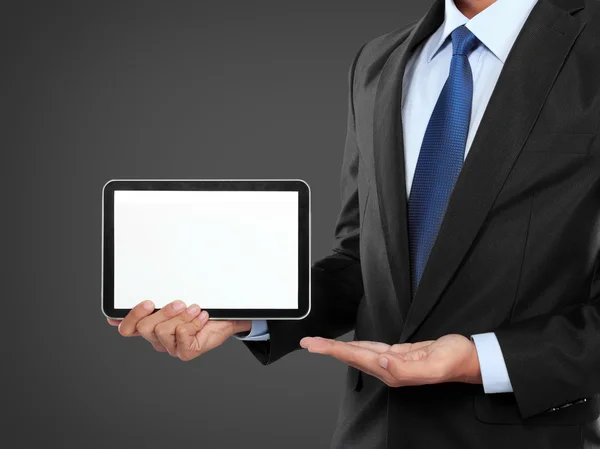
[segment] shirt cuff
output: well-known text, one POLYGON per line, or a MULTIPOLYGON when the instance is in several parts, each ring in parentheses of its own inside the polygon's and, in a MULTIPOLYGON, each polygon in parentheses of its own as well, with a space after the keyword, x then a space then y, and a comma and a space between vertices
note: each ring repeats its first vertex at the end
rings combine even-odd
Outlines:
POLYGON ((243 335, 243 333, 234 334, 235 338, 242 341, 265 341, 270 339, 270 335, 268 331, 267 320, 253 320, 251 330, 247 335, 243 335))
POLYGON ((513 390, 508 373, 502 352, 495 333, 491 332, 487 333, 477 334, 470 336, 475 345, 479 361, 484 391, 488 394, 495 393, 508 393, 513 392, 513 390))

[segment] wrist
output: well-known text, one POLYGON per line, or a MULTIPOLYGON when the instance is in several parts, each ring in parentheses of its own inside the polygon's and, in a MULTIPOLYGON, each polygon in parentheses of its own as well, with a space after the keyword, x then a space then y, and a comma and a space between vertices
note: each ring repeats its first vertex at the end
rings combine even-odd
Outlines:
POLYGON ((482 378, 480 366, 479 359, 476 346, 473 341, 469 341, 472 348, 470 355, 467 360, 464 366, 465 367, 464 382, 474 384, 482 384, 482 378))

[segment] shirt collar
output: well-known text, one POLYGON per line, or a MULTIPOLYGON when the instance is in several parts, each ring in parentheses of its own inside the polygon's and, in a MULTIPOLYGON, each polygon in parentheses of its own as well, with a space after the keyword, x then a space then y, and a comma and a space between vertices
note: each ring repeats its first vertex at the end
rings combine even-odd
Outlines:
POLYGON ((537 0, 498 0, 470 20, 459 11, 452 0, 445 0, 445 15, 444 22, 431 38, 432 45, 429 47, 427 61, 430 62, 444 45, 452 32, 461 25, 465 25, 500 61, 504 63, 515 41, 537 0))

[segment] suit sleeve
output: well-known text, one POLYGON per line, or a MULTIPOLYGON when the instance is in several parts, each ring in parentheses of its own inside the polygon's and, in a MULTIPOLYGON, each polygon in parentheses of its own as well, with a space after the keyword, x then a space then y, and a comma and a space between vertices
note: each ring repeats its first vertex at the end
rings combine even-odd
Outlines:
POLYGON ((358 306, 363 294, 363 287, 359 253, 359 209, 357 179, 359 164, 359 158, 355 132, 353 89, 355 68, 364 44, 354 58, 348 72, 348 109, 347 130, 342 164, 340 185, 342 205, 336 222, 331 253, 311 265, 311 310, 308 316, 301 320, 268 320, 267 324, 270 337, 269 341, 242 341, 263 365, 272 363, 287 354, 300 348, 299 341, 306 336, 321 336, 329 338, 336 338, 354 329, 358 306))
POLYGON ((503 353, 513 390, 522 418, 527 418, 550 410, 554 408, 570 405, 600 392, 600 313, 600 256, 596 261, 588 302, 573 306, 556 314, 541 315, 497 329, 495 333, 503 353))

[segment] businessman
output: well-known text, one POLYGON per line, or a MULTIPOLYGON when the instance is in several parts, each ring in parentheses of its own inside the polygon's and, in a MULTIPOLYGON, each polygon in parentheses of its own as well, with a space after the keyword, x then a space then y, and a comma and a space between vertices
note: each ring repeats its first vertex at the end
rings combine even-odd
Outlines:
POLYGON ((189 361, 233 336, 242 340, 262 364, 269 364, 299 348, 330 356, 349 365, 333 448, 475 449, 534 448, 600 448, 600 119, 600 3, 596 0, 437 0, 421 20, 364 43, 349 67, 348 123, 341 178, 342 206, 335 229, 331 254, 312 265, 312 312, 302 321, 210 321, 197 304, 187 308, 179 300, 156 312, 151 300, 138 305, 118 326, 123 336, 142 335, 157 349, 189 361), (334 339, 354 329, 353 343, 334 339))

